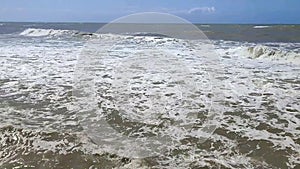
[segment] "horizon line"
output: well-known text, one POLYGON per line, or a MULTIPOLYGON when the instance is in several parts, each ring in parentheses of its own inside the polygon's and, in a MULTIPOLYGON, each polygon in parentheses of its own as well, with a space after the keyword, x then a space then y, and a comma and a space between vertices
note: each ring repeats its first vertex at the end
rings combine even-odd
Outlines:
MULTIPOLYGON (((247 23, 223 22, 225 23, 219 22, 213 22, 209 23, 201 22, 189 22, 193 24, 211 25, 300 25, 300 23, 250 23, 252 22, 247 23)), ((112 22, 103 22, 85 21, 84 22, 78 21, 0 21, 0 23, 55 23, 59 24, 61 23, 86 24, 107 24, 112 22)), ((183 24, 181 23, 125 23, 127 24, 183 24)), ((120 23, 123 24, 125 24, 124 23, 120 23)))

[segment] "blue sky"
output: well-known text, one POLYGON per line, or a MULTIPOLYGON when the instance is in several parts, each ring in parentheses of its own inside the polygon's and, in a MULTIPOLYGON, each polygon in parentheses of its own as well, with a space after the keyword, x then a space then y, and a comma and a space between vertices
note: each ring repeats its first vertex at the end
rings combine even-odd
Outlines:
POLYGON ((139 12, 161 12, 170 13, 184 18, 193 23, 252 23, 261 24, 265 23, 292 24, 300 24, 300 0, 1 0, 0 5, 0 21, 30 21, 53 22, 108 22, 118 18, 119 17, 139 12))

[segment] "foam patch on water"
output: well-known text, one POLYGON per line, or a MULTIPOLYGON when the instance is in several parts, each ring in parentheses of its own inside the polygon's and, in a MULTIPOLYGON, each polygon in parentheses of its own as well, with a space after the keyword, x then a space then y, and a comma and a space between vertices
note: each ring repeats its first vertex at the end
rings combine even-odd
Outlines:
POLYGON ((255 26, 252 28, 257 29, 263 29, 273 27, 271 26, 267 26, 261 25, 259 26, 255 26))
MULTIPOLYGON (((237 168, 296 168, 300 165, 299 150, 299 123, 300 97, 299 66, 291 64, 284 64, 266 59, 261 59, 277 45, 284 50, 297 47, 298 44, 264 44, 267 48, 263 47, 263 54, 258 59, 250 58, 248 48, 256 44, 243 44, 246 48, 237 48, 242 44, 228 41, 216 42, 215 46, 220 53, 225 72, 219 78, 223 81, 219 87, 226 96, 222 103, 224 112, 217 128, 206 142, 199 144, 198 140, 194 138, 198 132, 191 132, 190 136, 186 137, 180 128, 173 123, 161 123, 165 128, 165 133, 181 143, 169 146, 160 156, 137 160, 114 155, 113 150, 96 145, 80 128, 78 116, 72 111, 77 106, 72 104, 72 88, 74 71, 77 57, 84 44, 78 41, 27 38, 16 41, 0 42, 0 65, 0 104, 1 118, 0 146, 1 166, 9 168, 16 166, 22 167, 31 166, 56 168, 58 164, 67 168, 82 166, 82 168, 97 167, 101 164, 110 168, 149 168, 153 167, 162 168, 197 168, 201 167, 214 168, 218 167, 237 168), (248 53, 240 53, 236 50, 243 50, 248 53)), ((198 73, 194 70, 204 70, 218 72, 216 68, 205 65, 202 61, 208 64, 209 58, 204 58, 208 54, 203 51, 200 58, 197 51, 204 43, 200 41, 186 41, 173 38, 162 38, 147 36, 123 36, 108 34, 97 38, 111 39, 123 42, 113 47, 109 55, 97 67, 100 71, 96 75, 96 81, 98 98, 109 97, 109 84, 113 84, 117 87, 123 84, 113 80, 115 67, 120 66, 119 71, 128 70, 128 65, 138 63, 133 60, 124 61, 128 57, 138 55, 149 55, 150 51, 143 52, 143 48, 133 50, 128 44, 138 43, 163 49, 180 59, 185 59, 191 73, 198 73)), ((157 114, 138 117, 138 114, 122 114, 130 119, 141 118, 149 124, 149 128, 145 127, 143 132, 131 129, 131 133, 140 134, 155 132, 150 125, 160 123, 155 117, 157 114)), ((168 117, 174 121, 186 118, 185 113, 168 117)), ((208 77, 205 71, 200 71, 199 79, 202 75, 204 80, 208 77)), ((153 82, 160 82, 166 79, 156 76, 153 82)), ((165 88, 166 92, 178 94, 178 90, 171 90, 165 88)), ((118 127, 118 121, 110 121, 112 125, 118 127)), ((162 61, 162 58, 156 58, 155 61, 162 61)), ((203 102, 204 107, 211 104, 203 102)), ((153 79, 150 75, 143 78, 153 79)), ((152 53, 161 54, 157 50, 152 53)))
MULTIPOLYGON (((203 123, 198 115, 206 119, 211 116, 210 111, 215 112, 219 115, 223 112, 211 109, 213 103, 212 98, 217 97, 215 84, 212 90, 210 76, 213 76, 213 71, 209 74, 206 69, 210 65, 210 69, 219 71, 221 77, 222 71, 218 63, 210 52, 210 45, 203 42, 194 42, 203 48, 191 50, 185 45, 186 41, 170 38, 165 38, 126 36, 113 37, 118 39, 111 48, 110 38, 99 46, 108 45, 108 53, 101 48, 97 50, 97 43, 90 44, 84 54, 78 69, 83 70, 97 70, 94 75, 89 71, 79 71, 77 76, 82 79, 76 82, 75 91, 75 96, 79 96, 83 106, 88 105, 86 110, 80 106, 83 111, 80 115, 82 120, 81 123, 92 137, 95 142, 99 140, 98 145, 106 144, 102 140, 109 140, 111 151, 113 151, 115 144, 111 144, 113 140, 117 138, 111 130, 106 134, 98 130, 101 123, 96 121, 106 116, 116 125, 116 127, 121 129, 121 134, 132 135, 150 135, 156 132, 163 136, 162 141, 158 138, 152 137, 153 141, 157 140, 158 154, 163 153, 163 149, 168 149, 175 140, 177 142, 186 137, 196 137, 201 143, 202 137, 207 138, 205 131, 201 132, 201 126, 198 128, 191 127, 203 123), (99 107, 101 111, 89 114, 85 112, 91 112, 94 107, 92 106, 93 100, 100 100, 99 107), (92 97, 94 88, 98 89, 97 96, 92 97), (136 126, 140 126, 144 125, 141 131, 135 131, 136 126), (95 87, 90 82, 92 78, 95 82, 95 87), (95 127, 92 126, 93 122, 97 122, 95 127), (197 61, 192 57, 196 57, 200 60, 197 61), (102 54, 99 61, 98 54, 102 54), (150 50, 154 47, 158 50, 150 50)), ((204 125, 203 129, 207 131, 214 130, 204 125)), ((101 126, 102 130, 109 127, 101 126)), ((126 142, 124 137, 122 144, 126 142)), ((141 138, 145 144, 145 138, 141 138)), ((135 155, 132 151, 130 156, 135 155)))

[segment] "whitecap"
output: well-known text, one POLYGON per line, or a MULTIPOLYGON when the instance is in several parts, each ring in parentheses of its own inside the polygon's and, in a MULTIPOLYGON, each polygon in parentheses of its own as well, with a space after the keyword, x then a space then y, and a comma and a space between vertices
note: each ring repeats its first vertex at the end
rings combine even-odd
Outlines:
POLYGON ((258 25, 253 27, 255 29, 262 29, 272 27, 270 26, 262 25, 258 25))

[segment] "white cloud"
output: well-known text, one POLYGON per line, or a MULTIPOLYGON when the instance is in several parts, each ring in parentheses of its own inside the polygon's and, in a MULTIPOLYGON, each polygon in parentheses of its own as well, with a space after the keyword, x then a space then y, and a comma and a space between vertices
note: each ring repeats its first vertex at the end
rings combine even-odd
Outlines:
MULTIPOLYGON (((153 12, 161 12, 175 14, 185 14, 202 13, 214 13, 216 10, 214 6, 210 7, 202 6, 204 7, 196 7, 188 9, 182 9, 162 8, 158 8, 150 10, 148 11, 153 12)), ((142 10, 140 10, 134 6, 130 7, 127 7, 127 8, 126 12, 129 13, 146 12, 142 10)))
POLYGON ((215 12, 215 7, 194 7, 196 8, 192 8, 186 12, 190 14, 193 13, 199 12, 206 13, 211 13, 215 12))

